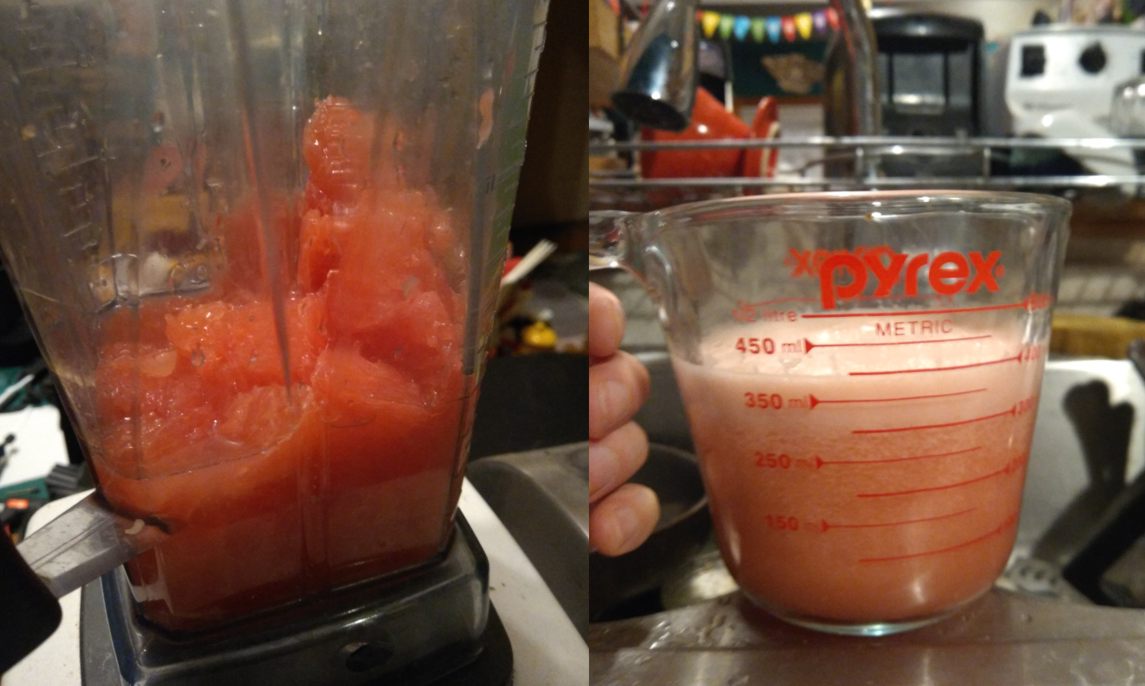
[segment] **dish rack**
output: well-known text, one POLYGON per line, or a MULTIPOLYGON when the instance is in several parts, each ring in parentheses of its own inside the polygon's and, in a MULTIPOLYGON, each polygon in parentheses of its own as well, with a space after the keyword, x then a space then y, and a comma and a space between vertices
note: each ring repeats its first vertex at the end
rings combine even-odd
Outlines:
POLYGON ((642 209, 652 209, 663 200, 682 201, 750 194, 793 191, 927 188, 1035 190, 1076 198, 1078 194, 1104 190, 1132 198, 1145 197, 1145 166, 1139 166, 1134 159, 1145 154, 1145 138, 1057 138, 971 137, 812 136, 800 138, 655 142, 613 142, 589 144, 589 155, 623 158, 626 154, 653 151, 716 149, 766 149, 820 151, 811 161, 794 168, 781 168, 774 177, 641 178, 632 165, 623 169, 591 172, 589 183, 593 207, 602 209, 643 205, 642 209), (998 164, 1016 151, 1062 152, 1083 165, 1092 161, 1091 167, 1116 169, 1119 173, 999 173, 998 164), (924 168, 928 159, 953 157, 976 159, 977 173, 957 176, 891 175, 878 171, 889 161, 897 167, 912 159, 924 168))
POLYGON ((592 142, 589 155, 627 159, 625 168, 589 172, 590 208, 594 210, 648 211, 684 202, 757 194, 833 190, 898 189, 980 189, 1043 192, 1065 197, 1073 201, 1072 235, 1059 296, 1059 307, 1076 312, 1105 316, 1115 313, 1128 301, 1145 301, 1145 138, 1083 138, 812 136, 799 138, 654 142, 592 142), (636 162, 640 151, 716 149, 780 148, 780 165, 774 177, 669 178, 646 179, 639 177, 636 162), (1027 156, 1058 151, 1074 160, 1081 173, 1000 173, 1000 162, 1016 152, 1027 156), (976 164, 959 168, 977 173, 955 176, 885 174, 885 168, 902 170, 913 159, 923 169, 928 159, 957 157, 974 159, 976 164), (807 163, 784 167, 783 150, 800 150, 807 163), (1093 168, 1117 169, 1120 173, 1092 173, 1093 168))

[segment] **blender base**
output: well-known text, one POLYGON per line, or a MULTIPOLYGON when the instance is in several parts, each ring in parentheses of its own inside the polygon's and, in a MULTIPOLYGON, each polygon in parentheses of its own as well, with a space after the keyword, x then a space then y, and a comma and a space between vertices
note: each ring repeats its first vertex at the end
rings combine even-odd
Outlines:
POLYGON ((512 652, 506 632, 488 598, 488 559, 459 511, 452 540, 442 560, 399 577, 360 585, 307 602, 251 618, 218 631, 177 638, 155 629, 137 616, 122 567, 84 588, 81 604, 80 639, 83 679, 86 686, 177 686, 209 681, 215 686, 231 684, 290 683, 345 685, 399 683, 414 686, 467 684, 499 686, 508 683, 512 672, 512 652))

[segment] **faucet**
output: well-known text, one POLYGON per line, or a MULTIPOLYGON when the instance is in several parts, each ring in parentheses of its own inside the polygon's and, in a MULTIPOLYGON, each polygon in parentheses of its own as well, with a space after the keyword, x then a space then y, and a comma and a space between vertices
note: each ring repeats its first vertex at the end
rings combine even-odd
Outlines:
MULTIPOLYGON (((636 34, 623 59, 622 88, 612 95, 613 103, 621 112, 644 125, 660 129, 683 130, 689 123, 696 85, 697 69, 696 65, 697 41, 694 15, 699 0, 659 0, 636 34)), ((881 134, 881 111, 876 64, 877 48, 873 28, 862 0, 828 0, 840 18, 840 29, 828 57, 825 90, 825 126, 827 134, 873 136, 881 134)), ((861 179, 878 175, 877 160, 862 154, 862 148, 856 148, 855 165, 845 164, 845 170, 836 164, 826 164, 830 176, 855 175, 861 179)))
MULTIPOLYGON (((830 135, 874 136, 882 134, 881 109, 876 61, 877 47, 873 28, 862 0, 828 0, 840 18, 840 29, 827 57, 824 102, 824 119, 826 133, 830 135)), ((855 148, 855 164, 826 164, 826 170, 830 176, 855 175, 859 179, 878 176, 878 160, 863 154, 862 148, 855 148)))
POLYGON ((654 128, 678 131, 687 128, 691 115, 697 81, 697 45, 695 14, 698 0, 660 0, 639 28, 623 58, 620 90, 612 94, 613 103, 619 111, 641 124, 654 128))
POLYGON ((878 136, 881 132, 881 113, 876 64, 877 47, 873 28, 862 0, 829 0, 830 5, 840 17, 840 30, 838 39, 846 56, 846 62, 851 68, 847 75, 852 98, 847 116, 847 134, 878 136))

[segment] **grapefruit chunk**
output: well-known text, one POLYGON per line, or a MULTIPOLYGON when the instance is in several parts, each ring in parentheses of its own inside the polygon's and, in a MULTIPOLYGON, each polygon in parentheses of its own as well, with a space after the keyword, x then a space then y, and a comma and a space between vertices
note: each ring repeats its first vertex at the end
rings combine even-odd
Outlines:
MULTIPOLYGON (((182 359, 199 376, 220 391, 230 389, 241 391, 261 385, 283 384, 283 366, 273 311, 270 301, 249 300, 244 302, 214 301, 189 307, 167 317, 167 336, 182 359)), ((324 309, 316 295, 289 298, 285 304, 285 314, 291 378, 295 382, 305 382, 313 371, 319 351, 325 346, 324 309)))
POLYGON ((308 206, 330 213, 352 207, 369 181, 370 152, 373 139, 373 120, 353 107, 345 98, 330 97, 319 102, 304 131, 303 154, 310 171, 309 183, 306 192, 308 206))
POLYGON ((259 449, 277 444, 293 435, 299 423, 308 394, 306 386, 295 386, 288 397, 284 386, 261 386, 236 396, 227 406, 218 426, 218 434, 223 438, 246 448, 259 449))
POLYGON ((311 383, 321 406, 324 422, 334 426, 352 426, 376 422, 399 434, 406 433, 430 418, 430 413, 421 405, 421 395, 416 384, 392 366, 367 360, 357 351, 344 345, 324 351, 320 356, 311 383))

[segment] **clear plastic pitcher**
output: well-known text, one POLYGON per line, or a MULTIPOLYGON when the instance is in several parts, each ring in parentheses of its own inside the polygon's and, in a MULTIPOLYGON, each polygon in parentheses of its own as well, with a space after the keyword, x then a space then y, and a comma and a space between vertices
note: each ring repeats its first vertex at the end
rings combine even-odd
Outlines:
POLYGON ((117 512, 159 526, 170 537, 127 565, 134 594, 147 619, 169 629, 199 629, 332 589, 428 563, 447 546, 459 495, 483 354, 492 323, 547 2, 244 0, 67 0, 0 4, 0 244, 45 356, 61 385, 102 494, 117 512))
POLYGON ((594 266, 627 268, 645 281, 659 310, 692 429, 723 559, 745 594, 762 607, 790 622, 836 633, 875 635, 910 629, 938 619, 988 590, 1005 565, 1014 541, 1059 273, 1067 240, 1068 202, 1032 194, 928 191, 918 192, 781 195, 698 203, 618 219, 594 228, 594 266))

